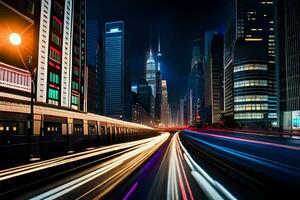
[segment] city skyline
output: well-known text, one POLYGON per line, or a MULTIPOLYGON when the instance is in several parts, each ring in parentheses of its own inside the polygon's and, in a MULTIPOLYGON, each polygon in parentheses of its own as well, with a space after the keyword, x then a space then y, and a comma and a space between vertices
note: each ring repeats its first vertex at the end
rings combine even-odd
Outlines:
POLYGON ((81 0, 0 0, 0 199, 150 199, 186 200, 203 199, 219 200, 256 199, 294 199, 300 188, 300 0, 193 0, 168 2, 159 0, 111 0, 103 1, 81 0))
POLYGON ((193 40, 197 39, 208 30, 218 30, 222 33, 225 29, 227 17, 231 13, 222 8, 230 9, 231 5, 230 0, 222 1, 223 0, 203 1, 191 1, 182 5, 178 2, 173 6, 168 6, 168 4, 160 1, 148 1, 138 2, 131 0, 125 2, 118 0, 110 2, 102 2, 100 3, 88 0, 87 7, 91 11, 87 13, 87 19, 97 19, 102 25, 106 22, 120 20, 124 20, 126 24, 128 38, 127 43, 131 44, 128 50, 128 62, 130 73, 136 75, 131 77, 133 81, 136 85, 141 77, 142 79, 144 72, 144 65, 150 50, 150 40, 153 54, 157 54, 157 46, 159 34, 161 43, 161 51, 163 55, 162 78, 167 80, 170 88, 170 103, 172 108, 175 109, 179 106, 178 99, 186 94, 182 91, 188 87, 188 73, 191 71, 186 66, 190 63, 193 40), (173 88, 179 88, 179 92, 172 92, 173 88), (174 41, 182 48, 177 48, 173 42, 174 41), (181 8, 178 13, 176 6, 181 8), (180 77, 182 81, 177 81, 180 77))

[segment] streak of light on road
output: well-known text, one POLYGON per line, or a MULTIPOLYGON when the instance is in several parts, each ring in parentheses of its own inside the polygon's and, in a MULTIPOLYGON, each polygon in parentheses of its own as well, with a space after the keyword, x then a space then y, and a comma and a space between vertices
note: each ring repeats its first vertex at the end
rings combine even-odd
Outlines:
POLYGON ((170 134, 163 134, 154 138, 148 139, 139 146, 123 154, 117 156, 102 163, 94 170, 80 177, 78 177, 68 182, 51 189, 52 190, 47 191, 32 198, 32 199, 36 200, 43 199, 55 199, 61 197, 66 194, 101 176, 105 174, 109 174, 108 178, 102 181, 97 185, 76 199, 81 199, 85 198, 106 183, 111 182, 110 186, 102 189, 95 198, 99 199, 106 195, 109 192, 116 186, 122 182, 127 176, 139 166, 155 152, 168 138, 170 134), (120 167, 120 170, 116 171, 116 167, 120 167))

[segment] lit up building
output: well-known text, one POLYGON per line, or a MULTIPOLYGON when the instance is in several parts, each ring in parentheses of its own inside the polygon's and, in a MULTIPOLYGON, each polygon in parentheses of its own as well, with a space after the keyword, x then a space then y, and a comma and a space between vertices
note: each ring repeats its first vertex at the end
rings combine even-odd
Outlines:
POLYGON ((227 29, 225 32, 224 37, 224 53, 223 57, 224 67, 224 113, 225 115, 233 118, 234 107, 234 103, 233 88, 234 90, 233 83, 234 85, 233 78, 233 54, 234 46, 236 38, 235 33, 234 19, 230 18, 229 21, 227 29))
POLYGON ((118 21, 116 22, 110 22, 105 24, 104 47, 105 51, 104 52, 105 56, 104 61, 105 59, 104 80, 104 98, 105 96, 104 105, 104 109, 105 115, 110 116, 116 118, 123 118, 124 114, 124 94, 125 96, 124 89, 125 85, 124 84, 124 21, 118 21))
POLYGON ((157 62, 156 79, 156 88, 155 105, 155 120, 157 124, 159 124, 161 119, 161 106, 162 92, 161 83, 162 77, 161 73, 162 57, 160 42, 160 38, 159 37, 158 45, 157 62))
MULTIPOLYGON (((277 126, 276 84, 275 77, 275 43, 274 20, 274 1, 246 0, 236 0, 235 9, 236 13, 234 25, 236 31, 230 30, 225 36, 225 52, 224 56, 225 72, 225 109, 227 114, 230 114, 233 106, 234 118, 239 122, 248 120, 249 124, 243 123, 241 124, 246 127, 251 126, 251 118, 257 121, 261 120, 261 124, 264 125, 259 128, 264 128, 277 126), (257 100, 256 102, 257 91, 248 89, 257 84, 263 84, 264 86, 259 85, 259 87, 265 87, 268 92, 262 96, 267 95, 268 102, 266 107, 263 102, 258 105, 257 100), (247 52, 251 54, 256 45, 262 46, 260 50, 256 52, 255 56, 260 58, 257 63, 252 61, 248 63, 248 61, 253 59, 247 52), (246 98, 249 106, 246 108, 240 106, 236 100, 246 98), (255 116, 251 113, 255 110, 259 109, 266 110, 267 115, 261 113, 255 116), (240 108, 250 112, 247 114, 242 114, 236 113, 237 110, 241 112, 240 108), (231 42, 232 41, 235 49, 234 57, 232 56, 232 52, 229 52, 232 46, 231 42), (257 68, 256 66, 261 64, 262 61, 268 67, 257 68), (244 87, 248 88, 246 93, 237 91, 244 87), (229 33, 236 35, 230 37, 227 35, 229 33), (242 49, 241 53, 236 49, 242 49), (251 96, 251 98, 247 100, 247 96, 251 96), (259 51, 261 55, 256 55, 259 51), (229 91, 232 87, 234 91, 229 91), (265 60, 261 60, 263 57, 265 60)), ((253 128, 258 128, 254 126, 253 128)))
POLYGON ((75 109, 86 111, 87 85, 85 39, 85 0, 65 0, 67 1, 57 0, 49 1, 43 0, 41 4, 40 33, 39 42, 38 64, 37 75, 37 101, 52 104, 57 106, 68 107, 75 109))
POLYGON ((235 46, 234 59, 234 118, 242 127, 249 128, 258 128, 262 129, 269 126, 272 123, 277 123, 276 113, 277 115, 276 104, 276 98, 272 96, 274 95, 272 88, 274 85, 269 83, 274 82, 273 77, 268 75, 274 72, 268 68, 268 60, 267 47, 264 42, 260 41, 256 42, 237 41, 235 46))
MULTIPOLYGON (((37 64, 37 56, 38 50, 36 41, 39 37, 38 32, 38 24, 40 16, 39 9, 40 5, 39 2, 21 0, 17 2, 10 0, 0 1, 0 28, 1 36, 0 41, 1 45, 0 52, 0 99, 4 101, 11 101, 15 100, 22 101, 30 101, 31 83, 31 73, 33 73, 37 64), (18 33, 20 38, 18 37, 11 41, 11 33, 18 33), (15 41, 18 46, 15 46, 11 43, 15 41)), ((0 114, 0 116, 6 116, 1 114, 0 114)))
POLYGON ((190 114, 189 112, 190 118, 190 123, 191 125, 200 126, 203 124, 204 120, 204 57, 203 52, 203 45, 201 41, 199 40, 194 40, 192 54, 192 62, 191 71, 189 75, 189 85, 190 97, 189 95, 190 102, 189 106, 190 114))
MULTIPOLYGON (((36 84, 36 91, 35 96, 37 102, 49 104, 56 106, 76 109, 86 111, 87 79, 86 73, 85 26, 85 0, 78 0, 26 1, 20 1, 18 4, 8 0, 7 3, 1 3, 5 8, 10 10, 9 15, 21 25, 17 28, 11 27, 11 31, 22 32, 22 28, 26 30, 22 37, 22 43, 20 47, 22 62, 17 59, 9 60, 5 61, 7 70, 12 69, 10 73, 3 72, 3 77, 10 74, 12 78, 15 71, 19 78, 11 79, 5 83, 6 90, 16 90, 15 95, 10 97, 16 99, 29 101, 30 85, 30 73, 35 74, 36 84), (10 81, 14 80, 19 80, 17 84, 10 81), (21 16, 16 18, 16 15, 21 16)), ((8 54, 14 55, 18 52, 6 52, 6 58, 8 54)))
POLYGON ((161 123, 162 123, 164 127, 168 127, 170 124, 170 107, 168 101, 168 95, 167 86, 167 82, 166 80, 162 80, 162 96, 161 113, 161 123))
POLYGON ((152 94, 155 98, 156 94, 156 66, 155 61, 153 57, 152 50, 150 49, 149 57, 148 58, 146 62, 146 80, 148 83, 150 87, 151 85, 152 93, 152 94))
POLYGON ((299 45, 300 37, 300 2, 297 0, 277 0, 276 4, 277 40, 277 44, 276 48, 278 61, 276 60, 278 76, 278 89, 280 116, 280 126, 285 130, 300 130, 300 64, 299 60, 300 54, 300 49, 299 45))

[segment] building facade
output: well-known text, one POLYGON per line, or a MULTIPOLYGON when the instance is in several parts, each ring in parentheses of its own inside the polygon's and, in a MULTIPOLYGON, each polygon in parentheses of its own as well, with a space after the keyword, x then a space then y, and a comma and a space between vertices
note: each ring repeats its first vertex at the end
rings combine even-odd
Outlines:
POLYGON ((210 68, 211 76, 210 74, 211 79, 210 84, 211 82, 211 100, 210 98, 211 104, 211 108, 212 112, 211 114, 212 118, 211 120, 212 124, 220 122, 221 114, 223 113, 224 109, 224 93, 223 82, 224 78, 223 61, 224 43, 224 39, 223 35, 216 33, 212 36, 212 38, 210 48, 210 52, 209 56, 210 60, 210 68))
POLYGON ((124 63, 124 21, 118 21, 116 22, 110 22, 105 24, 104 45, 105 50, 104 55, 105 55, 104 82, 104 97, 105 95, 104 104, 104 111, 105 115, 110 116, 116 118, 122 118, 124 114, 124 63))
POLYGON ((71 0, 64 1, 58 0, 52 1, 41 1, 41 10, 39 46, 37 77, 37 101, 64 107, 70 107, 74 109, 86 111, 87 103, 87 90, 86 55, 86 36, 85 32, 86 28, 85 20, 85 12, 86 6, 84 0, 71 1, 71 0))
POLYGON ((162 55, 161 50, 160 39, 159 37, 158 45, 157 62, 156 79, 156 88, 155 105, 155 120, 156 124, 159 124, 161 121, 161 112, 162 94, 161 82, 162 80, 161 70, 162 62, 162 55))
POLYGON ((299 60, 300 56, 300 48, 299 44, 300 38, 300 28, 299 24, 300 16, 300 2, 296 0, 280 0, 276 2, 276 15, 277 45, 277 72, 278 70, 277 79, 277 84, 279 88, 278 92, 279 102, 280 118, 279 122, 282 129, 287 130, 300 130, 300 64, 299 60))
POLYGON ((151 114, 151 105, 153 97, 152 92, 151 86, 149 86, 148 82, 144 79, 140 79, 139 83, 138 84, 137 92, 139 96, 141 104, 144 108, 149 114, 149 117, 151 114))
POLYGON ((170 117, 171 119, 170 111, 170 107, 168 101, 168 97, 167 82, 166 80, 162 80, 162 96, 161 113, 161 122, 163 127, 168 127, 170 124, 170 117))
POLYGON ((272 81, 274 81, 272 76, 268 76, 274 71, 268 68, 268 60, 267 47, 263 41, 257 42, 237 41, 235 46, 234 59, 234 119, 243 127, 251 129, 263 129, 277 122, 276 113, 277 115, 276 104, 276 98, 272 98, 274 94, 272 81))
POLYGON ((103 107, 104 97, 103 92, 104 88, 103 75, 103 47, 99 29, 99 25, 97 20, 87 20, 87 55, 88 77, 88 104, 87 108, 89 113, 90 112, 99 114, 103 114, 103 107))
POLYGON ((204 88, 205 90, 204 83, 204 59, 203 52, 201 52, 201 49, 203 49, 203 45, 201 41, 202 40, 194 40, 193 45, 192 58, 192 62, 191 71, 189 75, 189 86, 190 96, 189 94, 190 102, 190 109, 189 107, 190 113, 190 125, 197 126, 202 126, 204 122, 204 109, 205 111, 204 105, 205 107, 204 100, 204 88))
MULTIPOLYGON (((244 59, 240 57, 243 53, 246 61, 251 56, 244 53, 251 52, 251 48, 260 42, 262 47, 266 52, 258 51, 262 54, 260 58, 265 57, 265 61, 267 64, 267 68, 268 74, 265 74, 263 78, 261 73, 258 78, 267 81, 268 97, 268 116, 262 116, 261 121, 265 127, 259 127, 262 128, 275 127, 278 125, 277 118, 277 112, 275 66, 275 41, 276 43, 274 27, 275 27, 274 20, 274 1, 244 0, 236 0, 235 5, 235 14, 225 35, 224 65, 225 87, 224 86, 225 94, 225 114, 231 116, 238 109, 239 105, 235 102, 237 98, 244 98, 246 94, 240 93, 236 94, 236 86, 240 84, 238 73, 235 68, 237 63, 244 59), (232 51, 232 47, 241 49, 243 45, 250 47, 249 51, 245 49, 238 55, 234 54, 239 52, 235 49, 232 51), (238 60, 234 60, 233 58, 238 58, 238 60), (253 41, 253 45, 249 44, 253 41)), ((244 78, 253 76, 252 72, 256 70, 250 70, 246 67, 243 74, 244 78)), ((238 115, 234 114, 234 118, 240 120, 245 120, 250 119, 243 115, 238 115)), ((250 104, 256 104, 256 99, 251 97, 250 104)), ((254 90, 252 96, 256 96, 256 92, 254 90)))

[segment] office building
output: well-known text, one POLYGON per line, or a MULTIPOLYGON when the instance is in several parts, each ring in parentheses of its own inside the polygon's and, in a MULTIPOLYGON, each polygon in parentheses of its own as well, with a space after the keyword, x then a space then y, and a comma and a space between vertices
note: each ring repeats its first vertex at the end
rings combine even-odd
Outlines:
MULTIPOLYGON (((260 59, 264 58, 267 65, 267 69, 250 68, 246 67, 242 69, 244 78, 247 84, 246 76, 250 80, 259 78, 259 79, 267 81, 267 86, 268 92, 267 96, 268 100, 268 116, 261 117, 261 123, 257 126, 260 128, 265 128, 277 126, 277 114, 276 95, 275 72, 275 44, 274 21, 274 1, 244 0, 237 0, 235 3, 235 14, 231 19, 227 30, 225 34, 224 51, 224 81, 225 85, 224 89, 225 95, 225 114, 231 116, 234 114, 234 118, 239 121, 248 120, 251 113, 247 118, 244 114, 238 115, 235 114, 236 109, 240 109, 238 104, 236 101, 241 98, 246 98, 246 94, 236 92, 236 86, 242 82, 234 82, 241 78, 235 68, 244 59, 239 56, 245 56, 244 63, 252 59, 251 55, 247 55, 247 52, 251 52, 255 45, 260 42, 259 47, 260 45, 265 52, 259 51, 261 54, 259 62, 264 62, 260 59), (243 52, 239 52, 233 48, 243 49, 243 52), (253 72, 257 72, 258 77, 254 77, 253 72), (244 49, 243 46, 250 48, 249 50, 244 49), (263 72, 267 70, 268 74, 263 72), (233 52, 238 53, 236 56, 233 52), (254 45, 250 45, 252 41, 254 45), (264 127, 260 126, 264 123, 264 127), (239 60, 234 60, 235 58, 239 60)), ((256 104, 256 91, 252 90, 253 94, 252 95, 249 89, 247 95, 251 95, 251 98, 247 100, 249 104, 256 104)), ((244 123, 241 124, 247 127, 248 125, 244 123)), ((257 63, 248 62, 254 65, 257 63)))
POLYGON ((157 62, 156 79, 156 88, 155 105, 155 121, 158 125, 160 123, 161 119, 161 106, 162 92, 161 83, 162 77, 161 73, 162 57, 160 42, 160 38, 159 37, 158 45, 157 62))
POLYGON ((228 24, 228 26, 225 32, 224 37, 224 53, 223 58, 224 64, 224 114, 225 116, 233 118, 234 108, 234 100, 233 91, 234 87, 233 76, 233 54, 236 37, 235 20, 236 19, 230 18, 228 24))
POLYGON ((300 48, 299 44, 300 38, 300 25, 299 27, 300 19, 300 2, 296 0, 277 0, 276 3, 276 16, 277 44, 276 48, 277 54, 277 79, 279 103, 280 118, 279 122, 282 129, 287 130, 300 130, 300 64, 299 60, 300 56, 300 48))
MULTIPOLYGON (((36 101, 43 103, 61 107, 72 108, 78 110, 86 111, 87 87, 85 36, 85 0, 66 1, 58 0, 48 1, 44 0, 42 1, 22 1, 15 3, 12 1, 2 1, 1 6, 9 10, 0 13, 9 12, 9 16, 12 16, 13 20, 17 20, 16 24, 22 24, 19 28, 10 27, 18 33, 22 32, 23 27, 22 42, 20 45, 21 55, 24 64, 13 63, 4 61, 11 67, 5 67, 12 70, 7 74, 15 74, 13 71, 20 75, 19 84, 8 83, 14 79, 7 80, 5 86, 6 89, 18 91, 14 96, 10 95, 13 99, 29 101, 28 94, 31 90, 30 81, 30 73, 34 75, 36 88, 35 93, 36 101), (15 19, 15 15, 20 16, 15 19)), ((19 55, 15 53, 10 52, 9 55, 19 55)), ((13 60, 19 62, 17 58, 13 60)), ((2 18, 7 20, 7 17, 2 18)))
POLYGON ((104 75, 104 98, 105 96, 104 103, 104 111, 105 115, 119 119, 123 118, 124 112, 124 66, 124 21, 118 21, 116 22, 109 22, 105 24, 104 45, 105 43, 104 50, 105 48, 104 55, 105 62, 104 75))
POLYGON ((170 107, 168 101, 168 97, 167 82, 166 80, 162 80, 161 85, 162 83, 162 96, 161 113, 161 122, 163 126, 164 127, 168 127, 170 124, 170 117, 171 119, 170 111, 170 107))
POLYGON ((41 1, 41 8, 40 30, 37 78, 37 101, 65 107, 70 107, 74 109, 86 111, 87 87, 86 59, 86 37, 85 32, 86 28, 85 19, 85 0, 65 1, 55 0, 53 1, 41 1))
POLYGON ((152 90, 147 81, 145 80, 147 79, 140 79, 138 84, 138 88, 137 89, 140 100, 140 102, 143 107, 149 114, 150 116, 151 112, 151 104, 153 100, 152 90))
POLYGON ((223 113, 224 107, 224 96, 223 81, 224 77, 223 70, 223 64, 224 40, 223 35, 216 33, 212 36, 209 56, 210 77, 211 81, 207 82, 212 86, 209 87, 211 92, 211 99, 208 99, 212 102, 210 103, 212 112, 211 115, 212 119, 211 120, 212 124, 220 122, 221 114, 223 113))
POLYGON ((104 85, 103 72, 104 68, 103 63, 103 52, 104 52, 101 38, 100 34, 99 25, 97 20, 87 20, 87 55, 88 77, 88 95, 87 101, 88 103, 87 108, 88 112, 96 113, 99 114, 103 114, 104 94, 104 85))
POLYGON ((197 126, 202 126, 204 122, 204 58, 203 43, 199 40, 194 40, 192 54, 192 62, 191 71, 189 75, 189 89, 190 93, 189 97, 190 101, 189 107, 190 113, 189 112, 190 118, 190 125, 197 126))
POLYGON ((264 129, 273 123, 277 123, 276 112, 277 114, 276 105, 276 98, 272 99, 273 94, 274 80, 272 76, 268 76, 274 71, 268 68, 268 60, 267 45, 262 41, 253 42, 241 41, 238 40, 235 45, 234 58, 234 118, 242 127, 252 129, 264 129))

